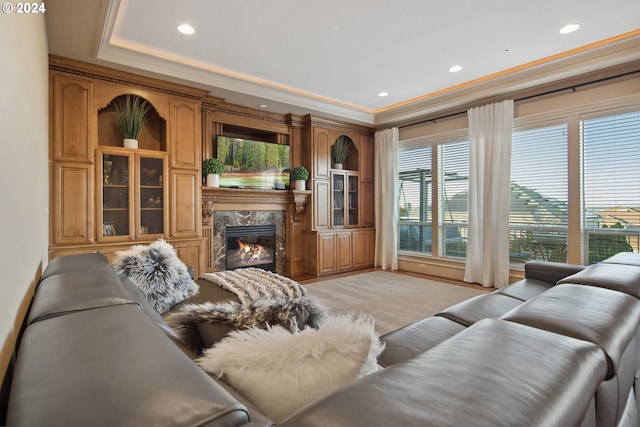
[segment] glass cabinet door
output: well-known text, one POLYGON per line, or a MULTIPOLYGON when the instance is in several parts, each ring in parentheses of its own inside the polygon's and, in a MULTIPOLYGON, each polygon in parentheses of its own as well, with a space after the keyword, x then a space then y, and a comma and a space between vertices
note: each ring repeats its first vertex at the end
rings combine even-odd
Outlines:
POLYGON ((164 227, 165 200, 164 189, 164 158, 159 158, 140 156, 139 159, 139 225, 140 227, 138 235, 157 234, 162 234, 165 232, 164 227))
POLYGON ((359 177, 357 173, 349 172, 341 172, 331 171, 331 195, 332 227, 359 227, 359 177))
POLYGON ((106 238, 118 236, 126 236, 130 235, 131 217, 130 194, 131 196, 129 181, 131 166, 131 156, 102 153, 102 160, 102 237, 106 238))
POLYGON ((359 224, 358 195, 358 176, 352 175, 348 175, 348 190, 347 194, 348 202, 348 226, 356 226, 359 224))
POLYGON ((344 198, 345 180, 345 174, 332 173, 332 226, 344 226, 345 222, 344 220, 345 202, 344 198))
POLYGON ((163 153, 157 154, 149 150, 133 150, 124 148, 104 147, 99 150, 98 158, 101 164, 102 177, 99 183, 98 192, 101 196, 98 214, 98 239, 104 241, 117 241, 143 239, 151 240, 158 238, 166 233, 167 189, 165 178, 167 167, 167 156, 163 153))

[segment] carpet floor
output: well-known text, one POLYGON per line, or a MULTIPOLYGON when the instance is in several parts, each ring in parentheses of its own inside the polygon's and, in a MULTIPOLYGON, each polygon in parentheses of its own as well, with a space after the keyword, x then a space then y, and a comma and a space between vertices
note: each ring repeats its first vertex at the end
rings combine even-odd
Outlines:
POLYGON ((369 313, 376 319, 376 329, 381 335, 424 318, 429 317, 458 302, 489 292, 485 290, 439 282, 397 272, 381 271, 375 271, 304 284, 310 296, 325 305, 330 312, 357 311, 369 313))

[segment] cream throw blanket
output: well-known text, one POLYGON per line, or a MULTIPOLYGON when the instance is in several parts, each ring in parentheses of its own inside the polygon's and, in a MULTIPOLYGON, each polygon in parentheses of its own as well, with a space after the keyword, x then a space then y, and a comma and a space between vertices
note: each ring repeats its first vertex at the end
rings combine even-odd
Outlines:
POLYGON ((218 286, 235 294, 239 299, 242 306, 248 306, 257 301, 265 299, 289 301, 298 298, 307 298, 307 291, 297 282, 281 275, 258 268, 245 268, 241 269, 201 274, 200 278, 208 281, 218 286))

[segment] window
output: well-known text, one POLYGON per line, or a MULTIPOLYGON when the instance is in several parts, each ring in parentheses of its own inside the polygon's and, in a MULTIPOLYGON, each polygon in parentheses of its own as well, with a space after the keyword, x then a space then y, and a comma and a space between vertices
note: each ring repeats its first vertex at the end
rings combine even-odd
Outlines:
POLYGON ((568 197, 568 147, 567 124, 563 124, 520 128, 513 133, 511 175, 511 193, 509 223, 510 233, 510 263, 523 263, 532 259, 560 262, 567 262, 568 197))
MULTIPOLYGON (((640 253, 640 95, 633 95, 631 99, 594 100, 591 104, 583 105, 584 92, 576 103, 556 110, 552 100, 540 100, 526 104, 531 115, 516 118, 513 131, 509 215, 510 262, 515 269, 532 260, 593 264, 623 251, 640 253)), ((420 255, 462 262, 466 257, 468 225, 469 148, 467 122, 453 119, 436 125, 424 124, 424 135, 400 142, 399 167, 399 202, 398 251, 408 255, 402 260, 409 263, 420 262, 420 255)), ((445 267, 462 268, 452 263, 442 263, 445 267)), ((420 131, 414 129, 408 134, 417 135, 420 131)))
POLYGON ((630 251, 639 252, 640 228, 640 110, 599 117, 583 117, 581 124, 582 166, 582 194, 583 262, 587 264, 595 263, 622 251, 630 251))
POLYGON ((469 178, 469 141, 439 144, 439 195, 439 245, 441 255, 451 257, 466 258, 466 239, 468 227, 468 200, 469 178))
POLYGON ((413 146, 401 146, 398 157, 399 187, 399 197, 398 250, 416 252, 427 254, 432 254, 432 215, 431 211, 432 189, 432 148, 423 144, 413 146))

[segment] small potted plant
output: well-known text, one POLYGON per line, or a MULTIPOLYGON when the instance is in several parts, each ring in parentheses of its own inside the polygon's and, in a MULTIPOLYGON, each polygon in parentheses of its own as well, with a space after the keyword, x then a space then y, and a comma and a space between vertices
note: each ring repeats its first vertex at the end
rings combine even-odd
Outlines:
POLYGON ((309 177, 309 173, 307 169, 303 166, 298 166, 294 168, 290 172, 291 179, 294 183, 294 189, 297 191, 305 191, 305 182, 309 177))
POLYGON ((124 139, 123 145, 128 148, 138 148, 138 138, 142 130, 146 114, 150 110, 150 105, 143 99, 136 95, 127 95, 123 98, 120 98, 114 103, 117 125, 124 139))
POLYGON ((206 177, 206 183, 207 187, 219 187, 219 176, 223 173, 224 169, 224 165, 222 161, 216 158, 208 158, 203 163, 203 173, 206 177))
POLYGON ((332 146, 331 149, 332 158, 334 162, 334 169, 343 169, 342 164, 353 148, 353 144, 350 138, 345 135, 340 135, 332 146))

